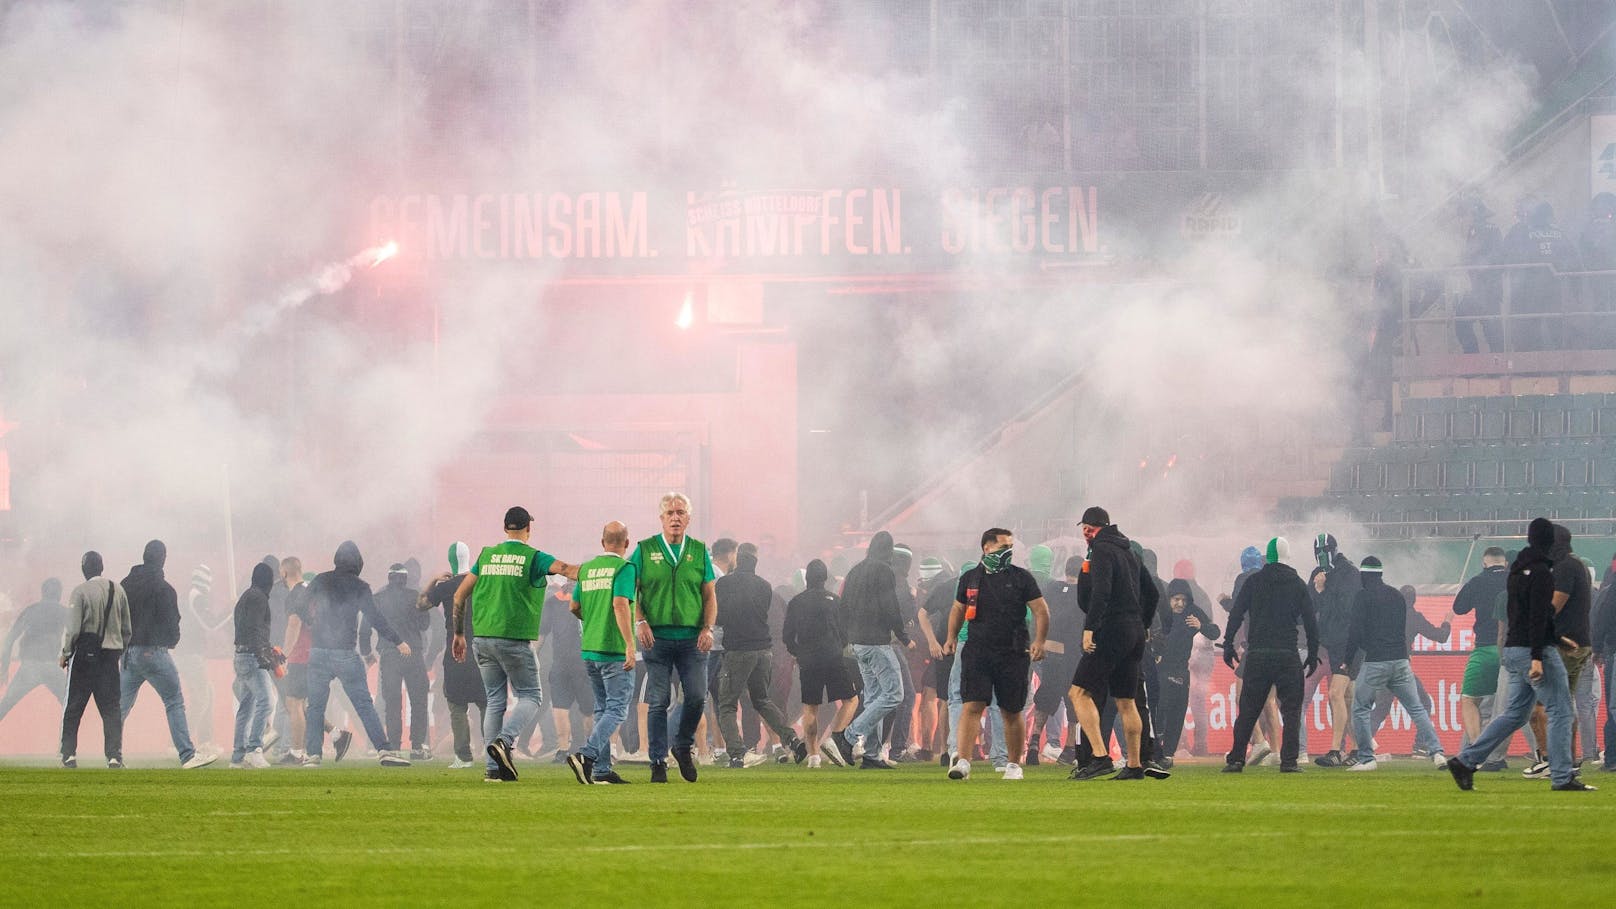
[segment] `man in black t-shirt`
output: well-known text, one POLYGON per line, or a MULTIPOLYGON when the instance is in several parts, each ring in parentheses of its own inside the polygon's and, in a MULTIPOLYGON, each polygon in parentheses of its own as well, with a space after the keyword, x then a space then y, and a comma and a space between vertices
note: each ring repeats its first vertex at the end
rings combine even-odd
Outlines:
POLYGON ((1482 553, 1483 570, 1464 584, 1454 600, 1453 611, 1456 615, 1474 614, 1473 647, 1465 667, 1462 689, 1461 711, 1466 743, 1475 739, 1491 718, 1491 708, 1497 692, 1500 662, 1498 640, 1501 616, 1496 608, 1505 590, 1508 574, 1508 562, 1503 548, 1493 546, 1482 553))
MULTIPOLYGON (((982 563, 961 575, 951 609, 945 652, 953 653, 962 624, 969 622, 966 645, 960 650, 962 711, 956 749, 957 759, 948 773, 949 779, 966 780, 971 772, 968 758, 975 750, 984 712, 990 700, 997 700, 1005 727, 1007 751, 1011 759, 1022 755, 1026 741, 1022 713, 1026 704, 1032 662, 1043 659, 1049 619, 1048 607, 1032 573, 1011 564, 1014 537, 1010 530, 992 527, 982 535, 982 563), (1029 609, 1035 621, 1030 643, 1026 621, 1029 609)), ((1022 780, 1022 766, 1012 761, 1005 767, 1004 780, 1022 780)))

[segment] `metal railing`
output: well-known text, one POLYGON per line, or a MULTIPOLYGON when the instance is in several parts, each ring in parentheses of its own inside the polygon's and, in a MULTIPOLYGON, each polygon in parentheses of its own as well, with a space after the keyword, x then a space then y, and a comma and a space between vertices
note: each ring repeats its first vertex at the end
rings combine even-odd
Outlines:
POLYGON ((1484 338, 1489 353, 1554 350, 1616 349, 1616 270, 1562 272, 1547 264, 1527 264, 1403 269, 1400 274, 1402 281, 1402 350, 1405 357, 1420 356, 1417 329, 1422 326, 1447 326, 1465 353, 1477 353, 1484 338), (1447 304, 1440 314, 1429 314, 1441 304, 1447 304))

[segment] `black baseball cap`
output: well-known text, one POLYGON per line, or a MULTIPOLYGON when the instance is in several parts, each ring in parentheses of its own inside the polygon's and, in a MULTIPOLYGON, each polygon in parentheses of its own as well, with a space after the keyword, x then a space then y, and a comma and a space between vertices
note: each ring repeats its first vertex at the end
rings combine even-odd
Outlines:
POLYGON ((529 528, 533 520, 531 515, 523 506, 513 506, 505 512, 504 525, 505 530, 521 530, 529 528))
POLYGON ((1107 526, 1111 523, 1107 510, 1098 506, 1091 506, 1084 511, 1079 523, 1097 527, 1107 526))

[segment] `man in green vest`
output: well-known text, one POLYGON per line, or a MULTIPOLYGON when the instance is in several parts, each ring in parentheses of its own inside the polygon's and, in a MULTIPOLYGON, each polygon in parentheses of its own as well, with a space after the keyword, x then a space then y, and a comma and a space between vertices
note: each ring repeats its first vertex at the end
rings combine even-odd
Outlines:
POLYGON ((635 632, 647 665, 646 700, 651 782, 666 783, 672 676, 677 671, 683 695, 672 751, 683 780, 696 782, 697 768, 691 753, 705 704, 707 654, 712 648, 717 609, 714 568, 706 544, 686 535, 692 512, 689 497, 672 491, 660 499, 661 534, 641 541, 628 560, 638 578, 640 615, 635 632))
POLYGON ((635 570, 624 557, 628 550, 629 538, 626 526, 616 521, 607 524, 602 530, 602 554, 580 565, 570 610, 581 622, 581 657, 594 694, 593 729, 582 749, 566 758, 580 784, 624 784, 628 782, 613 771, 610 739, 627 717, 629 701, 635 685, 636 650, 633 646, 634 604, 637 595, 635 570))
POLYGON ((467 649, 462 620, 468 598, 473 604, 473 649, 487 698, 483 730, 488 756, 485 775, 486 782, 516 781, 517 775, 511 750, 517 734, 535 720, 541 705, 537 660, 530 643, 537 639, 547 576, 553 574, 576 580, 578 569, 528 545, 532 518, 526 509, 518 505, 507 510, 503 523, 508 540, 484 549, 454 596, 455 624, 452 653, 455 660, 464 662, 467 649), (507 717, 507 685, 518 701, 507 717))

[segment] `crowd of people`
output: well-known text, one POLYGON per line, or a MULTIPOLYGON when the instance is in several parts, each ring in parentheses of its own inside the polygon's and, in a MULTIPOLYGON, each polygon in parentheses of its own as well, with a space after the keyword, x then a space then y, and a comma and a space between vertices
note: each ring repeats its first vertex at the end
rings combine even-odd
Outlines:
MULTIPOLYGON (((1217 654, 1237 675, 1238 713, 1222 770, 1237 774, 1277 753, 1280 773, 1302 773, 1310 761, 1302 707, 1318 690, 1329 705, 1329 747, 1310 763, 1323 770, 1374 771, 1385 759, 1375 739, 1397 701, 1416 730, 1412 755, 1447 769, 1468 790, 1476 772, 1503 771, 1510 739, 1523 730, 1533 755, 1523 775, 1548 779, 1556 790, 1592 790, 1579 773, 1586 759, 1615 771, 1616 712, 1607 696, 1599 751, 1600 675, 1616 671, 1616 569, 1597 587, 1565 528, 1537 518, 1518 554, 1489 547, 1452 607, 1475 622, 1461 696, 1465 747, 1445 756, 1431 717, 1432 701, 1409 661, 1416 637, 1447 641, 1452 623, 1435 626, 1414 609, 1414 588, 1392 586, 1378 557, 1351 560, 1328 533, 1313 540, 1314 563, 1305 580, 1282 536, 1244 550, 1231 594, 1212 599, 1183 560, 1162 580, 1154 554, 1127 538, 1104 508, 1088 508, 1079 523, 1087 551, 1068 557, 1057 574, 1050 546, 1032 546, 1025 567, 1015 563, 1015 533, 997 526, 981 533, 979 554, 958 568, 876 533, 856 565, 814 560, 779 587, 759 577, 755 545, 690 537, 691 500, 671 492, 659 502, 659 532, 636 542, 621 522, 603 526, 600 555, 572 565, 531 545, 532 515, 516 506, 503 516, 504 541, 473 551, 462 541, 449 546, 446 570, 423 583, 414 560, 389 566, 385 587, 369 586, 358 546, 342 542, 325 573, 305 573, 299 557, 260 561, 230 615, 236 709, 230 767, 321 766, 328 740, 335 761, 349 754, 356 722, 383 767, 433 759, 433 729, 451 743, 454 769, 480 767, 489 782, 516 782, 519 762, 566 763, 580 784, 626 784, 625 762, 649 763, 649 782, 697 781, 703 763, 741 770, 765 761, 886 771, 901 763, 934 760, 956 781, 985 764, 1012 782, 1030 765, 1065 764, 1073 780, 1170 778, 1176 755, 1207 753, 1206 686, 1217 654), (480 743, 469 718, 479 711, 480 743)), ((100 553, 84 553, 81 583, 66 595, 54 578, 14 623, 0 651, 0 680, 19 644, 19 665, 0 703, 0 720, 28 692, 43 686, 63 702, 60 764, 76 767, 79 721, 92 698, 101 717, 107 766, 123 767, 122 725, 144 683, 157 690, 180 767, 204 768, 219 756, 193 742, 187 695, 198 696, 181 625, 201 623, 212 573, 194 571, 183 623, 179 594, 165 578, 166 547, 153 540, 121 583, 108 579, 100 553)))

